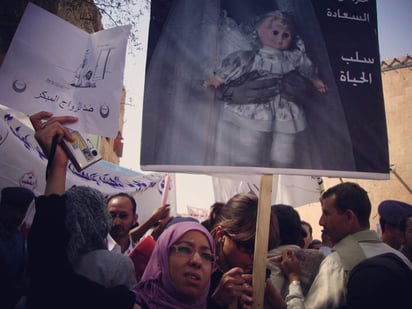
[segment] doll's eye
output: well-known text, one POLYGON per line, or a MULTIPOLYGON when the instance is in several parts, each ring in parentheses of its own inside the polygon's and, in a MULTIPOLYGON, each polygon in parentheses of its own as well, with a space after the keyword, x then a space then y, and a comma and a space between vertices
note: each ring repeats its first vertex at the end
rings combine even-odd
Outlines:
POLYGON ((290 38, 290 34, 288 33, 283 33, 282 36, 283 39, 287 39, 290 38))
POLYGON ((275 30, 271 33, 275 36, 277 36, 281 35, 281 38, 284 39, 289 39, 291 37, 290 33, 284 32, 281 33, 280 31, 276 30, 275 30))

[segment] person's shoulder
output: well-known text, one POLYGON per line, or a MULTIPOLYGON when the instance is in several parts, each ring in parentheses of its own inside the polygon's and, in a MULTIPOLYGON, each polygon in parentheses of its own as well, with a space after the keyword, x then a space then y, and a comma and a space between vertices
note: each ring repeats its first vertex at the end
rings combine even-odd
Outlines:
POLYGON ((128 256, 118 252, 110 251, 106 249, 97 249, 99 250, 94 250, 82 256, 83 263, 87 261, 88 264, 92 262, 104 265, 113 267, 117 267, 120 265, 128 265, 133 268, 133 263, 128 256))
POLYGON ((410 302, 409 297, 411 291, 412 271, 404 262, 400 257, 393 253, 384 253, 365 259, 353 268, 350 274, 347 286, 347 308, 403 308, 405 304, 410 302))
POLYGON ((230 59, 241 59, 245 60, 253 58, 257 53, 259 51, 255 50, 238 50, 230 53, 224 58, 224 61, 226 61, 230 59))
POLYGON ((371 257, 367 258, 354 267, 351 273, 354 274, 354 273, 368 269, 373 269, 388 270, 391 274, 396 275, 402 277, 407 277, 412 278, 412 270, 404 261, 399 255, 392 252, 388 252, 371 257))
POLYGON ((332 251, 331 253, 323 258, 320 265, 320 269, 327 268, 328 270, 332 269, 335 270, 339 270, 343 269, 342 259, 341 258, 337 251, 332 251))
POLYGON ((362 286, 364 282, 368 282, 368 286, 373 290, 377 291, 382 284, 387 287, 383 290, 394 289, 399 292, 407 286, 410 286, 410 282, 412 282, 412 270, 398 255, 390 252, 388 253, 381 254, 365 259, 353 268, 349 277, 349 284, 355 286, 362 286))
POLYGON ((128 264, 133 265, 133 263, 129 256, 125 254, 119 253, 121 252, 117 252, 106 250, 100 250, 103 252, 101 253, 107 260, 111 260, 120 264, 128 264))
POLYGON ((292 48, 294 49, 285 50, 284 49, 283 54, 290 57, 291 58, 296 58, 305 57, 307 56, 305 52, 297 48, 292 48))

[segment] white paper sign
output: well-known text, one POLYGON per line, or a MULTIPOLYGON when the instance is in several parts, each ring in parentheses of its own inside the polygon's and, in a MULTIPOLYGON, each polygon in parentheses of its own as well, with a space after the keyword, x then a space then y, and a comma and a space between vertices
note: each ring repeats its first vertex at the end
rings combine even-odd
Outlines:
POLYGON ((81 132, 110 137, 114 137, 117 132, 127 42, 130 30, 130 26, 117 27, 90 34, 58 17, 34 5, 29 3, 16 32, 0 70, 0 103, 25 113, 32 114, 43 110, 53 112, 54 115, 71 115, 79 117, 79 121, 70 127, 81 132))

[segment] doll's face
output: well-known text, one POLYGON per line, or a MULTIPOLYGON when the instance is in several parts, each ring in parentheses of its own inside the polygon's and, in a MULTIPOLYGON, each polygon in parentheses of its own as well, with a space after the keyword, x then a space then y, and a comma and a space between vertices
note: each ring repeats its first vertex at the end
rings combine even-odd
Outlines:
POLYGON ((292 43, 293 38, 293 34, 288 25, 284 22, 280 20, 273 17, 268 17, 262 21, 257 30, 258 35, 261 42, 264 46, 268 46, 277 49, 281 50, 285 50, 289 49, 292 43))

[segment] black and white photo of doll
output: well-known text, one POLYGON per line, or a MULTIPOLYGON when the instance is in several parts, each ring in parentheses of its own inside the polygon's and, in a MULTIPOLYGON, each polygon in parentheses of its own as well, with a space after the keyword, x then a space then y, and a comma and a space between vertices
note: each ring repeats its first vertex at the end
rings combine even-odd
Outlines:
MULTIPOLYGON (((344 69, 357 74, 372 67, 360 67, 342 62, 342 56, 351 55, 362 48, 363 54, 376 56, 376 23, 363 23, 329 17, 326 10, 332 6, 329 2, 292 0, 198 0, 152 0, 143 103, 141 165, 144 169, 180 172, 237 173, 316 175, 337 175, 339 171, 373 170, 376 165, 370 158, 368 149, 378 145, 364 141, 364 136, 373 135, 371 130, 365 132, 362 128, 365 116, 373 118, 373 102, 381 102, 378 83, 359 88, 340 82, 338 74, 344 69), (361 39, 354 41, 347 31, 348 27, 364 34, 361 39), (358 109, 364 107, 369 113, 358 114, 358 109)), ((366 10, 373 16, 373 3, 357 5, 349 1, 336 3, 335 9, 362 13, 366 10)), ((378 82, 379 75, 377 66, 374 75, 378 82)), ((379 141, 369 136, 366 141, 379 141)))
POLYGON ((298 35, 291 17, 285 13, 277 10, 262 15, 255 19, 255 34, 258 40, 258 48, 246 50, 239 50, 231 53, 223 59, 221 66, 216 70, 214 76, 204 81, 203 86, 221 89, 221 99, 224 103, 223 122, 222 129, 226 132, 235 132, 230 144, 231 148, 227 150, 231 159, 231 164, 238 165, 255 166, 267 162, 274 167, 288 167, 294 162, 295 150, 294 142, 296 133, 303 131, 307 125, 303 106, 304 95, 298 92, 304 91, 305 81, 320 93, 324 93, 328 90, 324 82, 318 77, 316 68, 305 52, 304 44, 298 35), (248 102, 240 102, 233 99, 230 94, 232 89, 240 86, 250 80, 267 81, 267 88, 272 90, 272 96, 249 98, 248 102))

